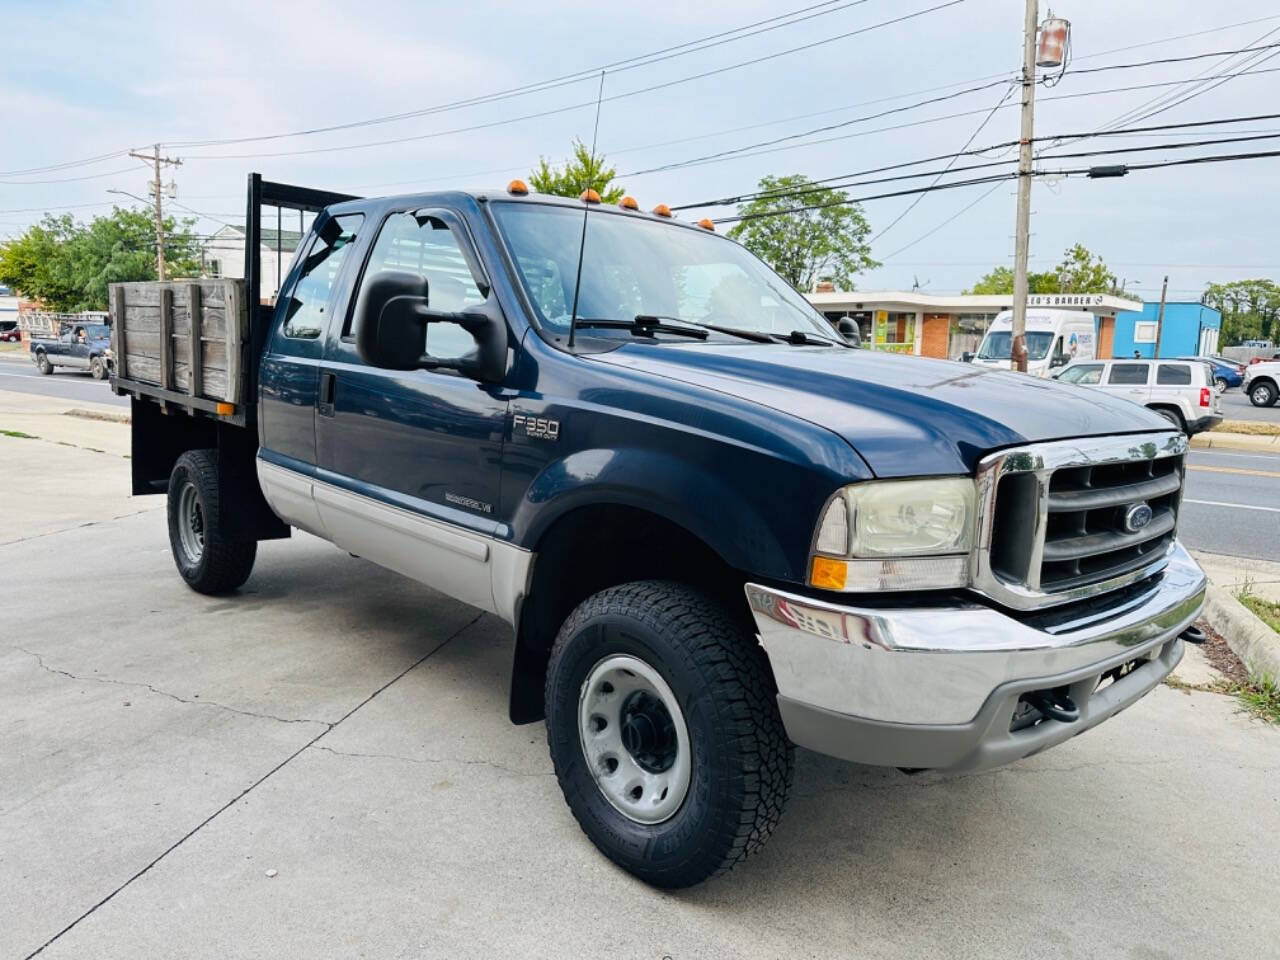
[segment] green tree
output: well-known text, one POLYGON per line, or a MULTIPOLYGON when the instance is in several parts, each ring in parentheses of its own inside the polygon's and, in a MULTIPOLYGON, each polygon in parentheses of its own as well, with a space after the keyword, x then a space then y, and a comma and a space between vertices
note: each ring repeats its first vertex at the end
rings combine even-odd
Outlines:
MULTIPOLYGON (((1053 270, 1028 273, 1028 288, 1030 294, 1119 292, 1115 275, 1107 268, 1102 258, 1078 243, 1067 250, 1059 264, 1053 270)), ((990 271, 963 293, 985 295, 1009 295, 1013 294, 1014 272, 1010 267, 998 266, 990 271)))
MULTIPOLYGON (((156 279, 154 218, 148 210, 114 208, 111 214, 95 218, 87 224, 77 223, 68 215, 46 215, 41 222, 0 248, 0 281, 57 311, 107 310, 109 283, 156 279)), ((185 220, 180 224, 166 217, 165 238, 167 272, 174 277, 198 277, 200 270, 198 239, 190 233, 194 220, 185 220)))
POLYGON ((597 191, 605 203, 617 203, 625 194, 624 186, 611 184, 616 176, 616 168, 605 165, 604 155, 593 155, 591 151, 580 139, 573 140, 573 157, 562 168, 551 165, 545 157, 540 159, 538 168, 530 174, 530 184, 533 190, 540 193, 576 198, 589 186, 597 191))
POLYGON ((1210 283, 1202 297, 1202 302, 1219 310, 1223 316, 1221 342, 1224 346, 1238 344, 1243 340, 1259 338, 1275 340, 1280 333, 1280 286, 1270 279, 1252 279, 1221 283, 1210 283))
POLYGON ((808 293, 818 280, 831 281, 840 290, 854 290, 853 275, 881 265, 872 258, 868 238, 870 227, 860 204, 850 201, 845 191, 813 186, 813 181, 800 174, 786 176, 766 176, 758 182, 758 197, 737 207, 737 214, 743 218, 728 234, 771 266, 798 291, 808 293))

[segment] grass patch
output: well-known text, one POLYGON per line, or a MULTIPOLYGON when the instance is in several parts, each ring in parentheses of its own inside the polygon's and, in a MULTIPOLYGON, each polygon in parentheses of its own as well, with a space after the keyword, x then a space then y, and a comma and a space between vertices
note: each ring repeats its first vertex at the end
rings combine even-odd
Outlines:
POLYGON ((1246 711, 1255 717, 1274 724, 1280 724, 1280 683, 1270 677, 1258 677, 1254 676, 1246 683, 1237 685, 1233 691, 1246 711))
POLYGON ((21 431, 4 429, 0 429, 0 435, 16 438, 29 439, 37 439, 39 438, 21 431))
POLYGON ((1264 422, 1224 419, 1218 425, 1214 426, 1210 432, 1217 432, 1269 436, 1280 436, 1280 425, 1264 422))
POLYGON ((1242 592, 1239 597, 1242 604, 1257 616, 1273 630, 1280 634, 1280 604, 1266 600, 1251 594, 1242 592))

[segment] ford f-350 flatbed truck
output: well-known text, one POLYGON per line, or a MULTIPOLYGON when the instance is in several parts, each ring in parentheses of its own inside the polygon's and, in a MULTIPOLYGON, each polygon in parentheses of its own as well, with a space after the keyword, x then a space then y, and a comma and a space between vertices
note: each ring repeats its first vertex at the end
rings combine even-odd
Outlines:
POLYGON ((232 593, 250 576, 258 542, 299 528, 501 618, 514 629, 509 712, 517 724, 545 719, 553 764, 572 814, 605 855, 653 885, 684 887, 730 867, 761 847, 777 823, 791 783, 794 744, 860 763, 970 771, 1016 761, 1077 735, 1134 703, 1172 671, 1203 601, 1206 578, 1176 538, 1187 439, 1160 416, 1120 398, 1015 373, 850 348, 788 284, 734 241, 626 200, 618 206, 531 194, 517 181, 507 189, 358 200, 250 177, 246 281, 180 281, 112 289, 115 391, 133 396, 133 492, 167 494, 171 548, 180 575, 200 593, 232 593), (313 218, 271 307, 260 303, 263 205, 313 218))

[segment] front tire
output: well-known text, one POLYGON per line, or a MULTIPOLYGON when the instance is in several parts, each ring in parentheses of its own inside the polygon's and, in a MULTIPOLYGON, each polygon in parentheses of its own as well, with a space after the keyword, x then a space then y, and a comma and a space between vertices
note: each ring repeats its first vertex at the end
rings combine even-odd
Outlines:
POLYGON ((1249 396, 1252 404, 1257 407, 1268 407, 1275 403, 1277 398, 1277 391, 1275 386, 1268 382, 1263 381, 1256 384, 1250 388, 1249 396))
POLYGON ((256 556, 256 542, 232 540, 224 535, 217 478, 217 452, 212 450, 193 450, 179 456, 170 477, 167 508, 171 551, 180 574, 191 588, 202 594, 219 595, 236 589, 249 578, 256 556))
POLYGON ((103 380, 106 376, 107 371, 105 363, 101 357, 95 357, 90 359, 90 374, 96 380, 103 380))
POLYGON ((786 737, 776 703, 776 693, 763 651, 719 606, 699 592, 677 582, 643 581, 606 589, 583 602, 563 624, 552 651, 546 681, 547 730, 551 756, 566 802, 585 833, 606 856, 647 883, 664 888, 688 887, 727 870, 760 849, 778 823, 792 782, 794 748, 786 737))
POLYGON ((36 365, 38 372, 43 375, 49 375, 53 372, 53 367, 44 351, 37 354, 36 365))

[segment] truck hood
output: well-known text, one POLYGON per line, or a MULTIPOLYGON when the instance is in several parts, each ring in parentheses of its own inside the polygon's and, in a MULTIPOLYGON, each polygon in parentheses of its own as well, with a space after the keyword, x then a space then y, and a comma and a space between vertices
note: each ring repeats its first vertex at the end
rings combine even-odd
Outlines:
POLYGON ((807 346, 706 342, 694 343, 630 343, 590 359, 705 387, 821 425, 848 441, 878 477, 894 477, 972 473, 980 457, 999 448, 1046 440, 1169 430, 1168 421, 1137 404, 1105 392, 967 364, 873 351, 807 346))

